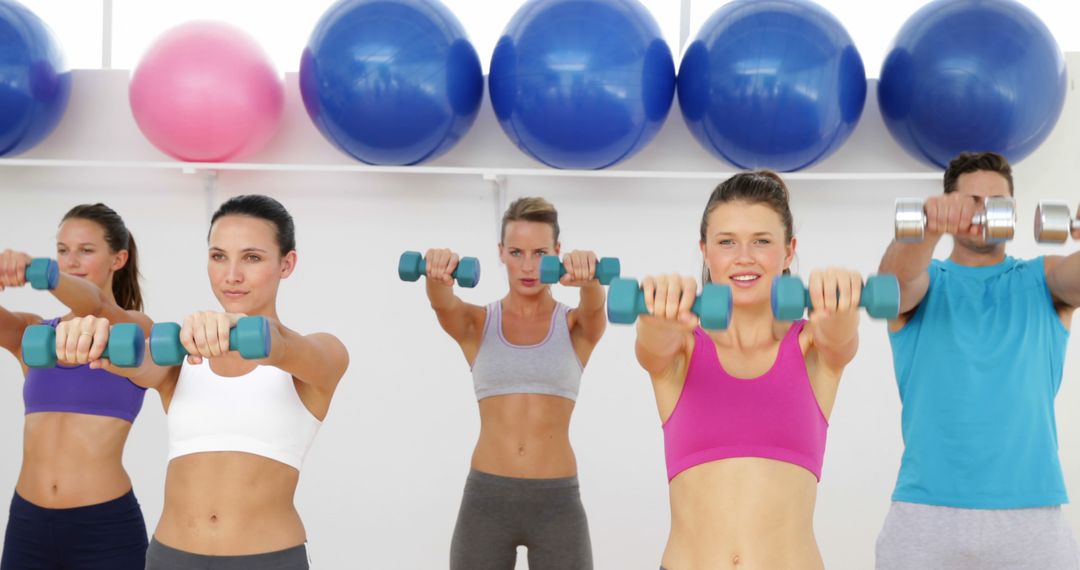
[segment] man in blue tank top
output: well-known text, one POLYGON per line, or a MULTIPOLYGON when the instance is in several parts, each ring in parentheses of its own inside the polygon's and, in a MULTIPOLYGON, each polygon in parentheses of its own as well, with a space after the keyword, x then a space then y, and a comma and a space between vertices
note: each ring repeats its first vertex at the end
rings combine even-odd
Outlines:
POLYGON ((992 153, 963 153, 952 161, 944 176, 944 194, 927 199, 925 238, 921 243, 891 243, 882 260, 879 272, 896 274, 901 287, 901 316, 888 326, 902 407, 902 431, 905 448, 891 507, 877 542, 877 570, 940 569, 1080 569, 1080 552, 1059 506, 1068 502, 1059 458, 1054 403, 1062 378, 1065 351, 1073 312, 1080 303, 1080 253, 1021 260, 1006 256, 1004 244, 987 243, 972 222, 987 197, 1013 195, 1012 171, 1005 157, 992 153), (931 259, 936 245, 944 234, 953 236, 953 250, 947 260, 931 259))

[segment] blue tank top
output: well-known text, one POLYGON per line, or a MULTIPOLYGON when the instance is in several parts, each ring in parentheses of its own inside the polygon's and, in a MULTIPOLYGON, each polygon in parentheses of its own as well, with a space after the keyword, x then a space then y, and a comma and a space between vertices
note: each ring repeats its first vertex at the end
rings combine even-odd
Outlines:
MULTIPOLYGON (((51 368, 30 368, 26 376, 23 391, 25 414, 44 412, 65 412, 114 417, 133 423, 140 411, 144 400, 145 389, 134 384, 130 380, 101 369, 91 370, 88 365, 69 367, 59 366, 51 368)), ((42 322, 55 328, 60 318, 42 322)))
POLYGON ((902 431, 905 447, 893 500, 961 508, 1004 509, 1060 505, 1068 502, 1059 458, 1054 401, 1061 383, 1068 332, 1061 322, 1046 283, 1043 258, 1025 261, 1007 257, 1002 263, 986 267, 969 267, 935 259, 929 268, 930 283, 927 295, 902 330, 890 334, 896 376, 902 405, 902 431))

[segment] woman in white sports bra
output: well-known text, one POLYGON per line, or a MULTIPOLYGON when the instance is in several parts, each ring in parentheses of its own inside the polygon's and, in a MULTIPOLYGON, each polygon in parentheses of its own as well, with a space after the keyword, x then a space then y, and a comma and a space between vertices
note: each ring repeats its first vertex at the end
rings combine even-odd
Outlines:
POLYGON ((473 456, 451 547, 451 570, 509 570, 515 566, 517 546, 526 546, 531 570, 585 570, 593 568, 587 522, 578 491, 576 460, 567 434, 584 366, 605 329, 605 291, 594 278, 597 260, 591 251, 575 251, 562 257, 566 272, 560 284, 581 288, 579 307, 571 309, 552 298, 550 286, 540 283, 539 268, 542 256, 559 254, 557 211, 543 198, 522 198, 511 204, 503 217, 500 257, 508 272, 509 294, 486 307, 467 304, 454 295, 452 274, 460 258, 447 249, 426 252, 427 292, 442 328, 459 344, 472 370, 481 418, 481 431, 473 456))
MULTIPOLYGON (((183 322, 179 340, 190 355, 181 366, 158 367, 147 357, 140 368, 118 368, 99 358, 107 341, 108 321, 90 323, 96 332, 86 361, 159 391, 168 416, 170 461, 167 470, 164 508, 147 555, 147 570, 214 568, 237 570, 272 568, 279 570, 307 569, 306 533, 293 501, 303 459, 327 412, 335 390, 348 365, 348 353, 337 337, 324 333, 304 335, 287 328, 277 319, 277 293, 280 282, 293 272, 297 259, 292 218, 280 203, 263 195, 238 196, 225 202, 213 216, 209 237, 208 271, 211 286, 224 311, 191 313, 183 322), (238 352, 229 352, 228 331, 244 316, 263 316, 269 324, 270 354, 263 360, 243 360, 238 352)), ((57 329, 57 345, 88 326, 74 318, 57 329)))

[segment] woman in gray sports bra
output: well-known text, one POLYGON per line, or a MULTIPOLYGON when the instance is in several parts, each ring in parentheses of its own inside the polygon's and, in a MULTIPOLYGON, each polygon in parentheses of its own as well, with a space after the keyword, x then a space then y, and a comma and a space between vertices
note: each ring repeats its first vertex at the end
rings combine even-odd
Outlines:
POLYGON ((530 570, 592 570, 592 557, 587 523, 578 488, 576 462, 569 440, 569 425, 584 365, 605 330, 605 291, 594 278, 597 259, 591 251, 575 251, 562 258, 567 271, 560 284, 581 288, 579 307, 572 309, 554 300, 549 287, 538 280, 541 257, 559 254, 557 211, 543 198, 522 198, 512 203, 503 217, 500 257, 508 272, 509 294, 486 307, 467 304, 454 295, 452 274, 460 258, 449 250, 428 250, 426 257, 428 296, 444 330, 459 344, 472 370, 481 417, 481 428, 452 541, 450 570, 508 570, 514 568, 517 546, 527 547, 530 570))

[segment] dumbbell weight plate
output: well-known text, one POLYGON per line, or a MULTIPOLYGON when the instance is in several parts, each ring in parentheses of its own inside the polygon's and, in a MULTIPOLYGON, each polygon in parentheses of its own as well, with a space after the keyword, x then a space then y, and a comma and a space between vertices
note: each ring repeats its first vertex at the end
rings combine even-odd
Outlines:
POLYGON ((1037 242, 1042 243, 1065 243, 1071 234, 1072 226, 1071 211, 1067 203, 1054 201, 1041 201, 1037 207, 1034 224, 1034 235, 1037 242))
POLYGON ((904 243, 916 243, 923 240, 926 221, 922 199, 910 199, 902 198, 896 200, 895 223, 895 240, 904 243))
POLYGON ((1016 218, 1015 204, 1012 198, 1006 197, 990 197, 985 200, 985 212, 977 216, 983 228, 983 239, 989 243, 1001 243, 1012 240, 1015 234, 1016 218))

